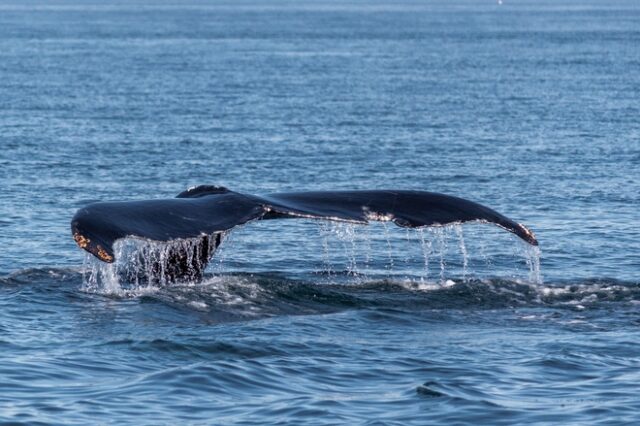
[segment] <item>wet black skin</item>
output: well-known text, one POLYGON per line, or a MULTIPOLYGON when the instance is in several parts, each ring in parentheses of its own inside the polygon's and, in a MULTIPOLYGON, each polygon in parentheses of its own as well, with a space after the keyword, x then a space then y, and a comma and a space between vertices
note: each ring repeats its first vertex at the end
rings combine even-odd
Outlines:
POLYGON ((79 209, 71 222, 72 233, 79 246, 106 262, 114 262, 113 244, 116 240, 127 237, 136 237, 158 241, 192 238, 202 238, 200 258, 189 263, 187 253, 175 251, 169 274, 171 278, 199 279, 211 256, 220 243, 222 234, 237 226, 253 220, 260 220, 302 217, 365 224, 370 220, 391 221, 402 227, 416 228, 474 221, 493 223, 513 233, 530 244, 538 245, 535 235, 524 226, 480 204, 460 198, 432 192, 399 190, 347 191, 327 191, 280 193, 257 196, 238 193, 225 188, 205 185, 192 188, 179 194, 176 198, 151 200, 95 203, 79 209))

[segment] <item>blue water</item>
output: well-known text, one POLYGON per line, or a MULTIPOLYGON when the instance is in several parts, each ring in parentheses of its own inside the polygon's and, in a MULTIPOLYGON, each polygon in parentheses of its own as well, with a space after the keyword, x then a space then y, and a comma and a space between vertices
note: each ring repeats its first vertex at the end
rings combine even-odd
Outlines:
POLYGON ((53 424, 235 424, 634 424, 640 417, 640 77, 640 6, 635 1, 535 1, 269 2, 33 1, 0 0, 0 419, 7 422, 53 424), (442 192, 479 201, 533 228, 540 242, 540 254, 497 227, 479 224, 419 232, 376 224, 368 227, 324 224, 309 220, 246 224, 228 236, 201 283, 161 286, 91 280, 95 266, 70 237, 69 222, 77 208, 94 201, 172 197, 192 185, 206 183, 257 194, 275 191, 398 188, 442 192))

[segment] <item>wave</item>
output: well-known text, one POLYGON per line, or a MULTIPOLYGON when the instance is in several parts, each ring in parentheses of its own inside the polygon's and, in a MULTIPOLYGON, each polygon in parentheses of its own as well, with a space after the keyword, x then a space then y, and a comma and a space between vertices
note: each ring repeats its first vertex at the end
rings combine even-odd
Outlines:
POLYGON ((34 299, 42 303, 59 294, 65 301, 70 297, 117 300, 136 300, 142 303, 160 303, 179 310, 184 310, 205 315, 215 322, 262 318, 277 315, 298 315, 327 313, 350 309, 415 310, 454 310, 547 307, 578 310, 595 309, 615 303, 640 303, 640 283, 606 278, 583 279, 541 284, 500 278, 447 280, 443 282, 431 282, 420 279, 377 279, 367 280, 352 276, 345 282, 325 282, 326 277, 310 280, 291 279, 276 273, 207 275, 202 282, 161 285, 141 285, 88 287, 83 277, 86 271, 79 268, 45 268, 23 270, 0 278, 0 291, 34 299))

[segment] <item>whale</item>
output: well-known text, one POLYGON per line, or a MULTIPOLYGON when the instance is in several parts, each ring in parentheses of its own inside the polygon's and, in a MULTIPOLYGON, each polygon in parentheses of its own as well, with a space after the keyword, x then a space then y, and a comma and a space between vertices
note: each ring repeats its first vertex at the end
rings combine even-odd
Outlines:
POLYGON ((416 190, 359 190, 290 192, 255 195, 236 192, 222 186, 202 185, 188 188, 174 198, 92 203, 79 209, 71 219, 71 233, 77 245, 103 262, 112 263, 116 261, 114 242, 126 238, 137 238, 159 242, 168 242, 184 239, 195 239, 198 244, 174 249, 169 255, 171 268, 168 274, 174 278, 199 279, 222 240, 222 236, 237 226, 259 220, 302 218, 335 221, 364 225, 372 221, 388 221, 405 228, 423 228, 470 222, 478 222, 494 224, 514 234, 529 244, 539 245, 535 235, 528 227, 476 202, 445 194, 416 190))

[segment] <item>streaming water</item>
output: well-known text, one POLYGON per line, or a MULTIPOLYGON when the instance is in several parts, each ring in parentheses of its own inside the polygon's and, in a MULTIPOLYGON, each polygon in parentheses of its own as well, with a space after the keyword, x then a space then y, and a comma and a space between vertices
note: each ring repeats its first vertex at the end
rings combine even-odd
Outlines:
POLYGON ((525 256, 527 264, 529 267, 529 281, 536 284, 542 284, 543 282, 542 275, 540 267, 540 260, 541 252, 539 247, 535 247, 527 245, 525 248, 525 256))
POLYGON ((386 246, 388 259, 388 265, 384 267, 389 270, 393 270, 394 267, 393 250, 391 243, 388 225, 387 222, 382 222, 382 224, 384 231, 384 237, 386 242, 386 246))
POLYGON ((465 280, 467 275, 468 265, 468 254, 465 243, 463 234, 462 225, 454 225, 454 229, 459 240, 459 244, 460 252, 462 256, 462 268, 463 280, 465 280))
POLYGON ((424 266, 423 271, 423 281, 429 279, 429 265, 430 257, 432 253, 432 243, 430 239, 425 239, 424 230, 423 228, 419 228, 417 231, 420 239, 420 243, 422 252, 424 266))
MULTIPOLYGON (((203 237, 188 239, 178 239, 167 242, 154 241, 137 238, 129 238, 118 240, 114 245, 114 254, 115 262, 111 263, 101 262, 89 256, 85 256, 85 269, 89 270, 84 280, 83 291, 103 291, 109 294, 122 294, 124 284, 131 287, 134 291, 143 288, 149 289, 160 286, 164 286, 182 281, 194 281, 207 266, 209 257, 202 252, 212 253, 216 251, 215 242, 216 234, 207 237, 208 247, 203 247, 203 237), (175 270, 179 267, 180 271, 175 270)), ((217 266, 218 271, 223 268, 220 261, 217 266)))
MULTIPOLYGON (((396 245, 390 229, 383 222, 383 241, 377 242, 385 252, 383 257, 387 258, 384 270, 370 270, 371 252, 376 243, 369 232, 372 227, 338 222, 318 221, 318 233, 321 240, 323 265, 320 274, 326 276, 328 284, 337 282, 357 285, 386 277, 389 270, 397 276, 404 276, 408 282, 429 282, 429 263, 435 241, 436 255, 439 260, 439 285, 450 285, 450 278, 459 273, 462 282, 469 278, 469 254, 464 239, 462 225, 458 224, 444 227, 408 229, 403 230, 404 235, 395 234, 404 247, 400 250, 401 262, 397 261, 391 247, 396 245), (458 252, 452 252, 447 240, 454 234, 458 241, 458 252), (336 275, 335 267, 344 264, 344 274, 336 275), (422 262, 422 270, 414 268, 422 262), (420 250, 414 250, 410 246, 417 246, 420 250)), ((132 297, 180 282, 192 282, 198 271, 207 269, 215 276, 220 277, 235 272, 234 268, 224 262, 224 258, 231 250, 231 257, 237 257, 234 252, 233 233, 228 233, 218 251, 212 243, 207 250, 215 254, 208 263, 203 260, 201 238, 174 240, 166 243, 135 238, 119 239, 114 247, 115 263, 104 263, 86 253, 84 264, 83 291, 132 297), (177 277, 175 272, 176 253, 188 266, 185 278, 177 277)), ((540 248, 516 242, 512 246, 511 256, 516 269, 525 263, 528 268, 528 283, 543 284, 540 269, 540 248), (524 262, 517 261, 520 256, 524 262)), ((477 279, 482 278, 481 270, 470 278, 477 279)), ((207 240, 215 241, 215 234, 207 240)))

